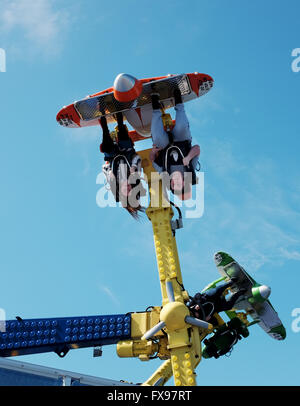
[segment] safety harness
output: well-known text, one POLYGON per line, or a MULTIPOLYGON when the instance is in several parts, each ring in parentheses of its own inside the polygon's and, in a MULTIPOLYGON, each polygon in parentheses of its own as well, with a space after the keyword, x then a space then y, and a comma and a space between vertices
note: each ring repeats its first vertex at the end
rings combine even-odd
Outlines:
POLYGON ((208 300, 205 296, 205 294, 201 294, 201 300, 197 300, 193 305, 189 306, 189 307, 193 313, 198 312, 200 315, 200 319, 205 320, 208 318, 212 317, 212 316, 215 312, 215 307, 214 303, 208 300), (196 311, 194 307, 199 306, 199 310, 196 311))
POLYGON ((157 156, 154 161, 158 166, 162 167, 163 171, 171 175, 171 166, 183 166, 184 173, 192 173, 192 185, 196 185, 197 181, 195 170, 190 162, 188 166, 184 166, 183 161, 184 157, 186 157, 190 151, 192 146, 190 140, 182 141, 174 141, 174 137, 172 131, 174 124, 170 114, 166 114, 162 107, 162 119, 165 131, 167 132, 169 139, 169 144, 163 149, 158 152, 157 156))
MULTIPOLYGON (((136 154, 133 143, 131 139, 117 141, 118 127, 114 130, 111 135, 114 141, 114 150, 109 153, 104 153, 104 158, 109 165, 114 175, 114 185, 111 184, 111 180, 107 179, 110 185, 113 193, 115 190, 114 196, 115 195, 116 202, 120 202, 119 195, 119 179, 128 179, 131 174, 130 169, 132 165, 133 159, 136 154)), ((139 177, 137 175, 135 183, 131 183, 133 187, 139 185, 140 181, 139 177)), ((139 196, 136 197, 139 198, 139 196)))

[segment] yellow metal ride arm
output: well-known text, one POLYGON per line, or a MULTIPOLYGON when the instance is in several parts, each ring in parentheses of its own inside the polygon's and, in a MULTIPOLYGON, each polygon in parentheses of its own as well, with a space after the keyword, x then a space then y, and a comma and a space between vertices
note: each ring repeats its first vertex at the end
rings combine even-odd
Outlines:
POLYGON ((118 344, 118 356, 137 356, 141 359, 149 359, 149 355, 156 352, 160 358, 166 360, 163 364, 143 385, 163 385, 173 374, 175 386, 196 386, 196 376, 195 369, 201 360, 201 342, 207 334, 211 332, 213 328, 212 324, 192 318, 186 303, 190 296, 183 289, 182 278, 175 237, 172 230, 171 221, 174 214, 169 202, 165 199, 162 189, 162 182, 160 176, 154 169, 149 157, 150 149, 138 152, 142 159, 142 166, 148 182, 150 197, 150 204, 146 212, 153 226, 154 242, 161 289, 162 297, 162 307, 146 313, 137 313, 132 315, 134 329, 132 337, 136 336, 137 340, 127 342, 127 350, 122 351, 126 346, 126 341, 118 344))

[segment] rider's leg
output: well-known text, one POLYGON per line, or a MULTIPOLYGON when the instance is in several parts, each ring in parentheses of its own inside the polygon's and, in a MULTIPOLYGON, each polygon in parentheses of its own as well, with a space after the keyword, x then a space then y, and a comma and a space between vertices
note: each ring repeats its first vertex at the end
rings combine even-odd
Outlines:
POLYGON ((120 141, 124 141, 130 139, 126 126, 124 124, 123 120, 123 116, 122 112, 117 112, 116 115, 118 126, 118 137, 120 141))
POLYGON ((231 310, 234 306, 239 297, 243 295, 245 293, 245 289, 241 289, 241 290, 231 295, 227 300, 224 298, 225 299, 223 305, 223 309, 224 311, 229 310, 231 310))
POLYGON ((175 106, 179 104, 182 104, 182 97, 181 92, 179 88, 176 88, 174 91, 174 96, 175 106))
POLYGON ((189 122, 186 115, 184 105, 185 104, 181 103, 175 106, 176 115, 175 120, 175 124, 174 128, 172 132, 174 137, 174 141, 192 141, 192 138, 189 125, 189 122))
POLYGON ((105 116, 101 116, 100 121, 100 122, 102 129, 102 136, 101 151, 104 153, 109 153, 113 152, 114 148, 114 144, 109 131, 106 118, 105 116))
POLYGON ((221 297, 225 290, 231 286, 232 284, 232 282, 230 281, 226 283, 224 283, 216 287, 205 292, 205 294, 208 299, 209 300, 213 301, 217 301, 221 297))
POLYGON ((224 293, 224 291, 230 287, 231 285, 232 287, 232 281, 227 282, 222 284, 217 287, 216 288, 216 294, 220 296, 224 293))
POLYGON ((153 141, 153 144, 157 146, 159 148, 166 148, 169 143, 169 138, 167 133, 164 128, 162 118, 162 113, 159 107, 159 102, 157 105, 157 95, 153 95, 152 97, 151 95, 153 109, 151 125, 151 133, 153 141))

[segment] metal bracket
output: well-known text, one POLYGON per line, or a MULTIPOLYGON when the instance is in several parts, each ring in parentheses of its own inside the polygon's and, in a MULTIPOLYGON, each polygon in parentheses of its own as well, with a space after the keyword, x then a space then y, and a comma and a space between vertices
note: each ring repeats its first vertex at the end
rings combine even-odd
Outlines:
POLYGON ((180 219, 172 220, 171 221, 171 227, 174 237, 175 235, 175 233, 177 229, 179 229, 183 228, 183 222, 182 218, 178 218, 180 219))
POLYGON ((64 358, 67 354, 69 352, 69 348, 66 346, 59 346, 59 348, 58 346, 54 352, 61 358, 64 358))
POLYGON ((98 347, 94 347, 93 352, 93 357, 101 357, 103 353, 102 348, 102 346, 96 346, 98 347))

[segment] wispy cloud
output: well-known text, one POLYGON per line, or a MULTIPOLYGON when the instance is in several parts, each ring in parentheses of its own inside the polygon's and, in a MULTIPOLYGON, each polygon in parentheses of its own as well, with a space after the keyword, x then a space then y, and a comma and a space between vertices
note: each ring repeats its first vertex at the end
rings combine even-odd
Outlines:
POLYGON ((232 254, 250 273, 259 274, 260 280, 271 276, 263 275, 264 267, 274 267, 283 266, 288 260, 300 261, 300 240, 299 236, 300 214, 295 205, 296 197, 293 185, 293 178, 287 179, 281 175, 280 169, 270 156, 262 156, 250 157, 245 161, 236 144, 211 138, 205 141, 205 207, 204 216, 197 221, 190 222, 186 220, 185 229, 192 235, 197 236, 194 241, 184 248, 181 257, 183 268, 188 269, 200 283, 207 277, 207 272, 211 276, 210 270, 214 270, 213 253, 219 250, 224 250, 232 254))
POLYGON ((76 143, 91 143, 89 142, 95 143, 98 141, 99 145, 100 143, 102 138, 101 127, 99 126, 94 126, 78 128, 67 128, 59 126, 58 128, 58 132, 60 136, 64 137, 64 139, 67 145, 73 144, 76 143))
POLYGON ((216 94, 216 91, 213 87, 208 94, 203 96, 198 100, 193 101, 190 103, 186 104, 185 109, 192 129, 193 128, 199 127, 203 131, 204 127, 208 125, 213 125, 215 120, 215 113, 224 111, 224 109, 222 101, 222 97, 218 94, 216 94))
POLYGON ((0 24, 2 33, 9 34, 18 31, 21 35, 28 43, 28 45, 33 46, 41 51, 45 54, 55 54, 61 50, 64 35, 70 23, 70 12, 61 8, 59 2, 52 0, 0 0, 1 9, 0 12, 0 24))
POLYGON ((79 156, 81 168, 80 172, 82 176, 90 175, 92 170, 100 170, 101 168, 103 158, 103 154, 100 154, 99 150, 99 146, 101 142, 101 131, 100 126, 77 128, 67 128, 57 125, 56 130, 56 134, 59 141, 64 143, 64 147, 68 150, 76 151, 79 156), (98 152, 99 156, 99 165, 97 169, 94 167, 92 155, 98 152))
POLYGON ((101 291, 103 291, 110 299, 115 305, 120 306, 120 302, 117 297, 112 291, 111 289, 106 286, 102 285, 99 286, 99 287, 101 291))
POLYGON ((288 251, 287 249, 283 248, 281 248, 280 251, 283 257, 287 259, 295 260, 300 261, 300 252, 298 251, 288 251))

